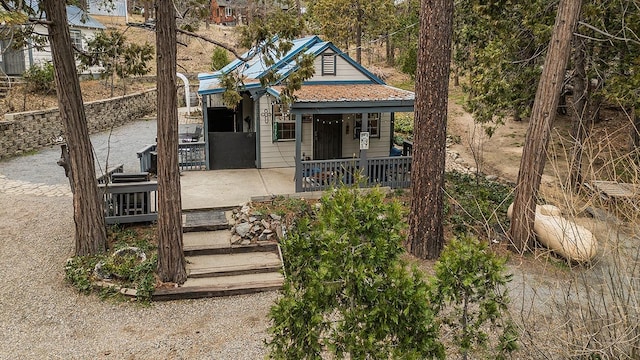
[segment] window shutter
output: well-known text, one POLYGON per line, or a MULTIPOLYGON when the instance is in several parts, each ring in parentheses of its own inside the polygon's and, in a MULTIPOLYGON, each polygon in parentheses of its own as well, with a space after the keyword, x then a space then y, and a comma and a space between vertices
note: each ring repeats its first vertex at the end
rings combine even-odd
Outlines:
POLYGON ((323 54, 322 59, 322 74, 325 75, 336 75, 336 55, 332 53, 328 53, 330 54, 323 54))
POLYGON ((272 142, 276 142, 279 140, 278 137, 278 124, 276 121, 272 121, 272 142))

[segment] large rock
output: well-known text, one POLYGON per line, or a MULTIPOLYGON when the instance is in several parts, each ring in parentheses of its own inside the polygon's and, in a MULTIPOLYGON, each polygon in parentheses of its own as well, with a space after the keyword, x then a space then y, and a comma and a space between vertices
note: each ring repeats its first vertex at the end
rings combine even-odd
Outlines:
MULTIPOLYGON (((561 210, 553 205, 537 205, 536 209, 534 225, 534 232, 541 244, 547 247, 556 253, 572 261, 583 262, 587 262, 591 260, 595 257, 597 250, 597 244, 596 239, 591 232, 582 226, 568 220, 561 216, 561 210)), ((507 216, 511 219, 513 208, 513 203, 508 208, 507 216)))
POLYGON ((248 235, 252 228, 252 224, 246 222, 242 222, 242 223, 237 224, 235 228, 235 231, 239 236, 244 238, 248 235))

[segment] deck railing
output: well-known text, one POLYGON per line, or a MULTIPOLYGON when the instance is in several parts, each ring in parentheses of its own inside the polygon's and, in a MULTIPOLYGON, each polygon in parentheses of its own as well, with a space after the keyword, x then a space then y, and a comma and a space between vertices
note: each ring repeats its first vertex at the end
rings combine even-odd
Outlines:
POLYGON ((403 143, 402 155, 405 156, 412 156, 412 151, 413 143, 410 141, 404 140, 403 143))
MULTIPOLYGON (((178 148, 179 169, 182 171, 201 170, 206 170, 205 146, 205 142, 191 142, 189 143, 179 143, 178 148)), ((151 144, 137 152, 137 156, 140 162, 140 171, 144 172, 157 173, 157 144, 151 144)))
POLYGON ((366 160, 365 164, 359 159, 310 160, 301 162, 301 168, 297 171, 296 180, 296 188, 298 192, 325 190, 339 184, 352 185, 359 181, 359 186, 366 187, 375 185, 386 186, 393 188, 405 188, 410 186, 411 156, 395 156, 391 157, 371 158, 366 160))
POLYGON ((137 152, 137 157, 139 158, 140 166, 140 172, 148 172, 155 173, 157 169, 156 168, 156 163, 154 163, 157 159, 157 151, 156 153, 157 146, 155 143, 150 145, 146 145, 144 148, 137 152))
POLYGON ((157 181, 146 181, 146 182, 99 184, 99 189, 103 195, 103 199, 105 206, 105 222, 108 224, 133 223, 140 222, 149 222, 157 220, 157 181))
POLYGON ((124 171, 123 164, 118 164, 118 165, 110 167, 107 170, 104 174, 97 176, 97 183, 100 184, 110 183, 112 175, 118 173, 123 173, 124 171))
POLYGON ((191 142, 189 143, 180 143, 178 149, 179 160, 179 164, 180 170, 188 171, 195 170, 206 170, 205 147, 205 142, 191 142))

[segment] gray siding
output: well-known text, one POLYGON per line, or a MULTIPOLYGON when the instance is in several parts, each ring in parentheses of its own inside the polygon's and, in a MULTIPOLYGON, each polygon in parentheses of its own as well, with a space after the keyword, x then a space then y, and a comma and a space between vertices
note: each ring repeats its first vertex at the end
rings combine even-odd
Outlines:
MULTIPOLYGON (((259 134, 260 138, 260 155, 261 163, 258 167, 262 168, 295 167, 295 140, 290 140, 273 142, 272 137, 272 123, 271 118, 266 121, 261 117, 258 120, 260 128, 259 134)), ((302 132, 302 152, 309 157, 312 153, 312 123, 303 123, 302 132)), ((271 95, 265 95, 260 98, 260 109, 271 109, 271 102, 275 100, 271 95)))
POLYGON ((338 55, 336 58, 336 75, 322 75, 322 54, 321 54, 315 58, 314 63, 315 73, 313 77, 306 81, 311 81, 315 82, 320 81, 362 81, 371 80, 366 75, 338 55))

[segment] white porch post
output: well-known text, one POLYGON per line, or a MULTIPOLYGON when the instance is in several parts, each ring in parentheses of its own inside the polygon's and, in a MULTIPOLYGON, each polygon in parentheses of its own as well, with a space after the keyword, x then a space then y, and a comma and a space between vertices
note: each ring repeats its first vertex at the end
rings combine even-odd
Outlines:
POLYGON ((295 137, 296 141, 295 150, 295 173, 294 177, 295 183, 295 192, 303 192, 302 185, 302 152, 301 148, 302 132, 302 114, 298 113, 295 116, 295 137))
MULTIPOLYGON (((367 155, 367 149, 360 149, 360 168, 363 169, 362 173, 368 183, 369 175, 369 169, 367 155)), ((368 113, 362 113, 361 132, 368 132, 368 113)))
POLYGON ((205 147, 204 151, 205 153, 205 161, 206 169, 209 170, 211 169, 209 149, 209 140, 208 135, 209 131, 208 127, 209 123, 208 118, 208 110, 207 112, 209 101, 209 95, 202 95, 202 105, 203 123, 203 127, 205 147))

